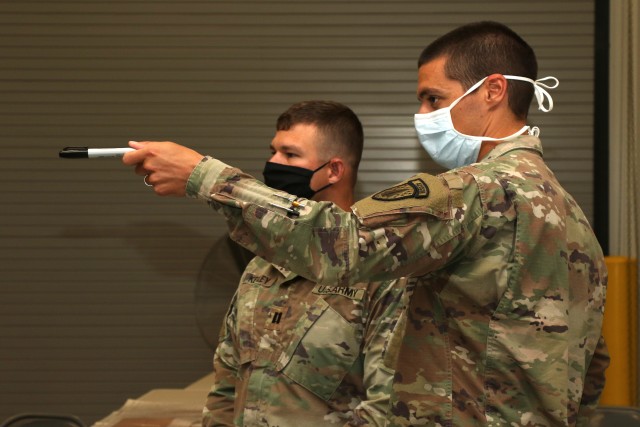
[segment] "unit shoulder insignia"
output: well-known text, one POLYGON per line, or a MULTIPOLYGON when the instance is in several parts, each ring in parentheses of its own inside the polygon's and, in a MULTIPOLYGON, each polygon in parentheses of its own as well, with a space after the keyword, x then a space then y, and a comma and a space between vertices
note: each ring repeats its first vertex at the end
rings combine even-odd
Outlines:
POLYGON ((408 199, 419 199, 428 198, 430 191, 427 183, 418 177, 398 185, 388 188, 373 195, 372 199, 380 201, 394 201, 408 199))
POLYGON ((443 218, 450 215, 450 192, 445 180, 429 174, 421 173, 399 184, 376 193, 369 197, 358 202, 352 206, 352 210, 360 220, 370 217, 397 211, 411 211, 431 214, 443 218))

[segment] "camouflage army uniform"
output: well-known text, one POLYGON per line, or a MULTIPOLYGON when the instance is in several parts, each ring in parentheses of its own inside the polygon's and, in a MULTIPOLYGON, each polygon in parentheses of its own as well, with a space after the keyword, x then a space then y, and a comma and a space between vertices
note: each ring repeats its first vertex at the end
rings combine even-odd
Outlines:
POLYGON ((214 383, 204 411, 203 425, 300 426, 384 425, 389 404, 396 353, 401 336, 395 336, 395 332, 405 328, 397 325, 406 315, 405 279, 367 284, 359 283, 349 287, 317 285, 256 256, 246 268, 230 308, 214 358, 214 383))
POLYGON ((226 216, 232 237, 248 249, 319 283, 350 283, 404 276, 419 277, 411 303, 407 328, 400 352, 390 416, 391 425, 466 426, 529 426, 582 425, 588 412, 597 404, 609 358, 600 336, 606 285, 606 269, 601 249, 582 211, 545 165, 539 138, 525 135, 497 145, 482 161, 435 176, 421 174, 353 205, 353 216, 327 203, 307 203, 298 216, 290 217, 269 203, 282 204, 282 199, 258 182, 214 159, 206 158, 195 169, 186 188, 189 195, 205 199, 226 216))

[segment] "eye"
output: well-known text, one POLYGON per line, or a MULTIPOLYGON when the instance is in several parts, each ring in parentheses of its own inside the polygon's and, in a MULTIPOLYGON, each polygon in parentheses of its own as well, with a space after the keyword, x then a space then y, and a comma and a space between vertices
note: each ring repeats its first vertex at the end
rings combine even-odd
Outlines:
POLYGON ((421 95, 418 99, 420 103, 423 107, 429 107, 429 109, 434 110, 439 108, 438 106, 439 102, 443 99, 439 96, 434 94, 430 94, 425 92, 421 94, 421 95))
POLYGON ((425 101, 430 105, 433 107, 436 107, 438 102, 440 101, 440 97, 439 97, 435 95, 429 95, 425 97, 425 101))

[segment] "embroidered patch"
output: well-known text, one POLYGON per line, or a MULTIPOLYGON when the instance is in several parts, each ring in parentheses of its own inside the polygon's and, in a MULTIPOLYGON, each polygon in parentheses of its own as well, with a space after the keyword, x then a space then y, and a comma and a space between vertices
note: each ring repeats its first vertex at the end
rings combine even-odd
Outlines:
POLYGON ((338 295, 346 297, 353 300, 360 300, 364 297, 365 289, 355 289, 351 287, 330 286, 322 285, 318 285, 313 289, 313 293, 319 295, 338 295))
POLYGON ((428 197, 430 192, 428 185, 420 178, 415 178, 401 184, 384 190, 377 193, 372 196, 372 199, 380 201, 394 201, 408 199, 423 199, 428 197))
POLYGON ((246 273, 242 280, 246 283, 266 285, 270 280, 269 276, 263 275, 255 275, 251 273, 246 273))
POLYGON ((446 218, 450 216, 450 202, 451 192, 444 179, 429 174, 421 173, 386 190, 381 191, 369 197, 358 202, 352 206, 352 210, 360 220, 397 211, 403 211, 412 210, 432 214, 441 218, 446 218))

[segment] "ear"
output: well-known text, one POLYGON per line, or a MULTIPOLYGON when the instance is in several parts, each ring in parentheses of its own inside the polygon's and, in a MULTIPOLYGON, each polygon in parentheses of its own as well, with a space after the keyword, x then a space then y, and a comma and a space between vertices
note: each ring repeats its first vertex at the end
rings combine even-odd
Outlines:
POLYGON ((485 89, 485 101, 489 103, 490 106, 495 106, 500 104, 506 101, 508 102, 507 94, 507 90, 508 86, 507 79, 501 74, 493 74, 488 76, 486 80, 484 85, 485 89))
POLYGON ((327 168, 329 175, 328 177, 329 183, 334 184, 340 181, 345 177, 346 167, 343 160, 337 157, 335 157, 330 160, 327 168))

